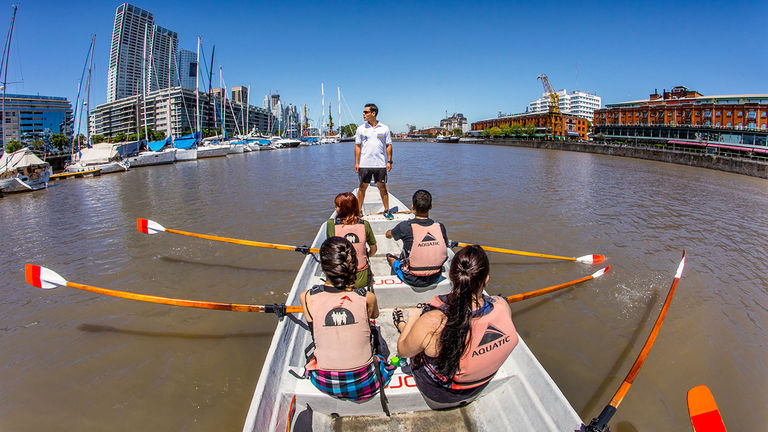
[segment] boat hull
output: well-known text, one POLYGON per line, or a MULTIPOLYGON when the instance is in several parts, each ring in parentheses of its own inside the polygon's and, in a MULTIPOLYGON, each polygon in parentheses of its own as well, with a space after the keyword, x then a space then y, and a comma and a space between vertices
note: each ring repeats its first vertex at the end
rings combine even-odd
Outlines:
POLYGON ((126 172, 129 168, 129 163, 126 161, 116 161, 103 164, 93 164, 89 165, 77 164, 77 163, 68 165, 64 170, 65 173, 77 173, 87 171, 99 170, 99 174, 104 174, 120 172, 126 172))
POLYGON ((197 155, 198 159, 214 157, 219 157, 226 156, 229 152, 230 145, 212 145, 208 146, 204 146, 198 147, 197 151, 198 151, 197 155))
POLYGON ((190 149, 177 149, 176 154, 175 161, 190 161, 197 160, 198 156, 198 152, 196 148, 190 149))
POLYGON ((166 150, 162 150, 157 152, 149 151, 140 152, 137 156, 127 158, 130 168, 165 164, 170 164, 175 162, 176 149, 170 149, 166 150))
MULTIPOLYGON (((295 395, 296 417, 310 418, 313 431, 334 431, 341 426, 362 430, 391 421, 382 412, 379 396, 360 403, 338 400, 320 392, 308 381, 295 378, 289 371, 303 372, 304 349, 311 341, 311 336, 299 314, 289 319, 284 319, 278 325, 258 381, 243 431, 286 431, 286 419, 291 400, 295 395)), ((471 422, 473 430, 538 431, 574 431, 580 428, 582 421, 521 338, 518 345, 477 400, 458 411, 468 413, 461 416, 460 422, 471 422)), ((385 255, 400 253, 401 244, 385 237, 384 233, 398 223, 414 216, 410 214, 395 214, 395 220, 387 220, 378 214, 383 208, 378 194, 367 194, 363 209, 377 239, 378 253, 369 259, 374 278, 374 287, 380 309, 379 325, 385 348, 392 356, 396 351, 398 333, 389 319, 393 307, 414 305, 450 291, 447 273, 454 252, 448 249, 449 259, 443 267, 443 277, 434 285, 423 288, 414 288, 404 284, 395 276, 391 276, 385 255)), ((457 425, 445 411, 431 411, 424 401, 413 380, 402 368, 398 368, 386 390, 394 426, 405 429, 410 426, 416 431, 419 424, 429 424, 432 430, 455 430, 457 425)), ((298 305, 300 293, 315 284, 321 284, 322 273, 317 262, 310 257, 305 257, 285 304, 298 305)), ((320 247, 326 236, 323 223, 311 246, 320 247)), ((390 205, 405 209, 402 203, 390 194, 390 205)))
POLYGON ((7 194, 12 193, 18 193, 35 191, 47 188, 48 183, 52 174, 52 170, 49 164, 35 168, 31 174, 24 174, 19 172, 13 173, 4 173, 3 178, 0 178, 0 192, 7 194))

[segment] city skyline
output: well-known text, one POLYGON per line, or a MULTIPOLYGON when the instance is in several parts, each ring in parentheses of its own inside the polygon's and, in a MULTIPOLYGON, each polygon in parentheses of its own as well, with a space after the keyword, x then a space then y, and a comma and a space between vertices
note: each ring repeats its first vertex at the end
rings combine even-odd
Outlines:
MULTIPOLYGON (((201 34, 206 60, 210 62, 211 46, 216 44, 215 70, 221 64, 227 87, 251 85, 250 104, 257 105, 268 92, 279 92, 286 103, 307 104, 313 120, 320 117, 320 82, 325 82, 326 104, 333 103, 334 124, 362 123, 361 107, 368 102, 378 103, 381 120, 395 131, 405 131, 405 125, 436 126, 446 113, 462 112, 472 122, 504 113, 520 113, 543 92, 537 74, 547 73, 555 89, 579 90, 599 94, 604 104, 647 98, 654 91, 684 85, 705 95, 768 93, 764 73, 768 65, 768 48, 761 44, 768 32, 759 20, 768 10, 767 4, 757 2, 672 4, 653 2, 636 5, 618 5, 599 2, 577 6, 554 3, 534 6, 499 3, 462 4, 453 2, 381 5, 292 4, 224 2, 214 8, 208 2, 129 2, 154 14, 156 22, 178 34, 180 49, 196 50, 196 36, 201 34), (335 87, 340 86, 346 102, 339 122, 335 87)), ((62 96, 74 102, 91 34, 97 34, 91 92, 92 107, 106 102, 109 49, 116 8, 123 2, 78 2, 70 5, 42 1, 19 5, 8 69, 8 93, 62 96)), ((8 27, 12 10, 9 3, 0 13, 0 26, 8 27)))

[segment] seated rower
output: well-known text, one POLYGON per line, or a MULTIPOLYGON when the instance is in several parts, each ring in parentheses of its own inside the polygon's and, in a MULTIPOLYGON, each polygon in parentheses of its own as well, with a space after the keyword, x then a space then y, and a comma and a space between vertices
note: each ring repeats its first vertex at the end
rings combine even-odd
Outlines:
POLYGON ((362 401, 372 397, 389 382, 396 367, 388 365, 383 357, 373 353, 369 320, 378 317, 379 311, 375 295, 364 288, 355 289, 357 262, 355 250, 351 243, 342 237, 329 237, 322 245, 319 252, 321 267, 326 277, 326 284, 314 286, 300 295, 300 301, 313 337, 314 353, 305 366, 310 380, 317 389, 334 397, 345 400, 362 401))
POLYGON ((518 343, 518 338, 507 301, 503 297, 482 295, 489 278, 489 261, 483 249, 476 245, 470 245, 456 253, 451 263, 449 275, 452 286, 451 293, 434 297, 423 309, 409 309, 407 323, 403 317, 403 312, 397 307, 393 312, 393 320, 400 334, 398 341, 398 355, 405 357, 413 357, 413 376, 417 386, 428 405, 433 409, 446 409, 464 405, 473 401, 487 385, 518 343))
POLYGON ((355 288, 367 287, 372 286, 372 274, 369 266, 368 257, 375 254, 377 250, 375 237, 369 223, 358 216, 359 207, 357 198, 350 192, 345 192, 337 195, 335 201, 336 218, 328 220, 326 233, 328 238, 335 236, 343 237, 350 241, 355 249, 358 260, 355 288), (366 242, 369 246, 366 251, 366 242))
POLYGON ((394 272, 403 282, 414 287, 426 287, 435 283, 439 280, 442 267, 447 259, 447 249, 448 241, 444 225, 429 218, 429 211, 432 207, 432 196, 427 190, 419 190, 414 193, 412 200, 412 208, 415 214, 415 218, 401 222, 392 229, 385 233, 386 237, 396 240, 403 240, 403 250, 399 257, 387 253, 387 259, 394 272))

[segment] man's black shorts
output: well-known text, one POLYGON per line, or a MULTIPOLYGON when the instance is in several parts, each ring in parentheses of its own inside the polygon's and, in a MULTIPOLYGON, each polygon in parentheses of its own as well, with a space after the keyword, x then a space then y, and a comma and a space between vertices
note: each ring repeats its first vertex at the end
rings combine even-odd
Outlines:
POLYGON ((387 183, 387 168, 359 168, 358 171, 360 180, 360 184, 369 183, 373 180, 377 183, 387 183))

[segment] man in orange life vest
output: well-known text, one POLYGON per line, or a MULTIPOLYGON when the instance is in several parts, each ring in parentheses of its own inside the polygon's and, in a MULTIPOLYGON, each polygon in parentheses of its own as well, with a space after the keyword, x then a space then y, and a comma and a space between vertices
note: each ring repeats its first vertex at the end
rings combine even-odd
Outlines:
POLYGON ((412 201, 412 208, 415 214, 415 218, 400 223, 391 230, 386 231, 386 237, 396 240, 403 240, 403 251, 399 257, 389 254, 387 256, 388 261, 396 275, 406 284, 416 287, 425 287, 436 283, 440 277, 442 267, 447 259, 447 249, 448 241, 444 225, 429 218, 429 211, 432 207, 432 196, 427 190, 419 190, 414 193, 412 201))

